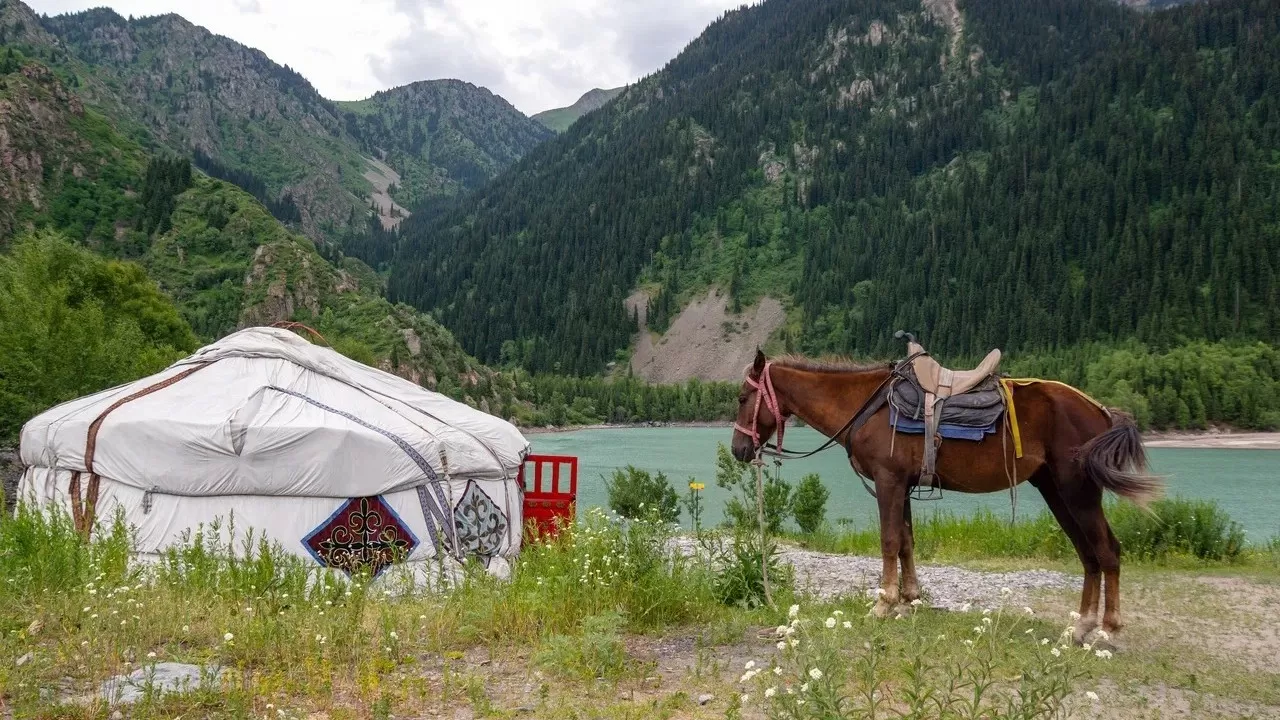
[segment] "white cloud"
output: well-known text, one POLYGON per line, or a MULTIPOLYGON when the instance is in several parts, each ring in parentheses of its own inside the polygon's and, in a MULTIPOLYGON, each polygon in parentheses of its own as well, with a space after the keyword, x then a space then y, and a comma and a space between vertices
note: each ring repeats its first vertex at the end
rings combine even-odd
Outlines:
MULTIPOLYGON (((265 52, 269 57, 302 73, 328 98, 359 99, 379 90, 419 80, 456 77, 491 89, 527 113, 569 104, 589 88, 620 86, 658 69, 725 10, 740 5, 740 0, 393 0, 106 0, 119 14, 139 16, 176 13, 199 25, 265 52)), ((38 13, 57 14, 101 6, 104 0, 27 0, 38 13)))

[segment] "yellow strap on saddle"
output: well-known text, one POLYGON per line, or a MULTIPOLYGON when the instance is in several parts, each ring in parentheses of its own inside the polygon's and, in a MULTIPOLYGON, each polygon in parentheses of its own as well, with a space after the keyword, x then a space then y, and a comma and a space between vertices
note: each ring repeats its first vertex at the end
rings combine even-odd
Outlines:
POLYGON ((1034 378, 1001 378, 1000 385, 1004 394, 1008 410, 1015 449, 1015 456, 1020 459, 1023 455, 1019 430, 1012 392, 1013 385, 1024 386, 1041 383, 1056 385, 1067 388, 1098 408, 1105 414, 1110 416, 1110 411, 1101 403, 1076 387, 1059 381, 1034 378))
POLYGON ((999 384, 1005 399, 1015 451, 1015 458, 1022 458, 1023 454, 1020 433, 1011 386, 1016 381, 1008 379, 1001 379, 999 384))

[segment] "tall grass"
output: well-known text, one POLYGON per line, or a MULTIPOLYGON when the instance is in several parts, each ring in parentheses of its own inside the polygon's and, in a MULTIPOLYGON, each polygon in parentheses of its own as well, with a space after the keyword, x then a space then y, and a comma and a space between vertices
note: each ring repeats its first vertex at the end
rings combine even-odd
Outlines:
MULTIPOLYGON (((1126 557, 1159 562, 1174 557, 1187 557, 1209 562, 1233 562, 1241 560, 1248 552, 1243 531, 1216 502, 1173 498, 1156 501, 1147 512, 1129 503, 1109 503, 1104 511, 1126 557)), ((1017 558, 1074 559, 1075 551, 1053 516, 1046 510, 1030 518, 1012 522, 983 508, 972 515, 962 516, 942 510, 914 521, 915 552, 918 558, 928 560, 972 559, 986 557, 1017 558)), ((854 554, 879 554, 880 542, 878 525, 855 529, 825 527, 816 533, 797 537, 807 546, 825 551, 854 554)), ((1260 547, 1256 551, 1264 554, 1267 549, 1260 547)))

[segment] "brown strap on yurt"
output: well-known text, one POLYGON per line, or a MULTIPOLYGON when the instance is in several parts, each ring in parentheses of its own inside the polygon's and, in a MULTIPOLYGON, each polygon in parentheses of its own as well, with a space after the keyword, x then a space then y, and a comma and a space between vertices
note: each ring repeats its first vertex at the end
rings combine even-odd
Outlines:
POLYGON ((68 491, 69 500, 71 507, 74 528, 77 533, 83 537, 83 507, 81 503, 80 472, 77 471, 72 473, 68 491))
POLYGON ((323 342, 326 347, 331 347, 326 338, 316 330, 302 323, 294 321, 280 321, 272 324, 270 327, 290 330, 296 330, 300 329, 306 331, 316 338, 323 342))
POLYGON ((96 507, 98 499, 100 479, 94 468, 94 458, 96 450, 97 437, 102 425, 109 414, 125 404, 166 388, 182 380, 213 363, 205 362, 193 366, 162 381, 142 389, 113 403, 95 418, 88 429, 84 463, 89 476, 86 496, 82 500, 80 490, 80 472, 73 473, 70 488, 73 519, 76 528, 83 540, 88 541, 96 516, 96 507))

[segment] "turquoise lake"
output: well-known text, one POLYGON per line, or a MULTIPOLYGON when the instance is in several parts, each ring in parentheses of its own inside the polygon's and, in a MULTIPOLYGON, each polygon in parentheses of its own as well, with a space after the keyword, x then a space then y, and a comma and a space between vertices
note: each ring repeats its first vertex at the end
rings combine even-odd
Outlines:
MULTIPOLYGON (((658 428, 598 429, 529 435, 534 453, 577 455, 580 461, 578 504, 581 509, 607 506, 607 496, 602 476, 629 464, 654 472, 662 471, 682 492, 691 476, 706 484, 707 522, 717 522, 725 492, 714 485, 715 455, 718 442, 728 444, 732 432, 726 427, 666 427, 658 428)), ((1259 542, 1280 534, 1280 450, 1148 448, 1153 470, 1167 478, 1168 495, 1216 500, 1242 526, 1251 542, 1259 542)), ((866 493, 849 466, 842 449, 836 448, 808 459, 787 461, 782 470, 784 478, 794 484, 804 473, 817 472, 831 492, 827 507, 827 521, 847 520, 859 526, 874 524, 876 516, 874 500, 866 493)), ((917 517, 934 509, 964 515, 983 507, 1008 518, 1011 508, 1009 492, 978 495, 947 493, 937 501, 917 501, 913 506, 917 517)), ((826 439, 810 428, 802 427, 787 430, 787 448, 806 451, 819 446, 826 439)), ((1017 512, 1022 517, 1038 513, 1045 507, 1036 489, 1025 483, 1018 488, 1017 512)))

